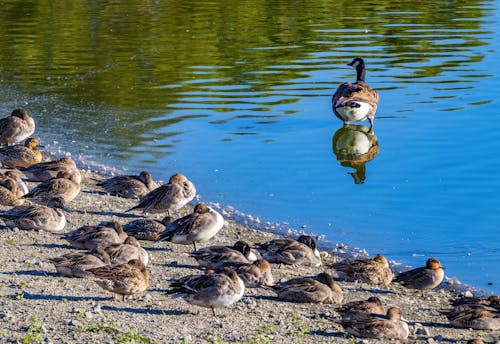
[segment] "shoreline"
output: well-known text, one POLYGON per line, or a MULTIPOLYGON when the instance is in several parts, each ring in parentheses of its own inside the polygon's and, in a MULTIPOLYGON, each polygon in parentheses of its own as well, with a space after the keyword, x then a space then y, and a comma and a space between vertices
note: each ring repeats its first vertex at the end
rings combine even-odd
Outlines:
MULTIPOLYGON (((298 304, 278 300, 273 292, 264 288, 246 290, 244 298, 232 306, 217 311, 220 316, 212 317, 210 309, 193 306, 178 298, 169 297, 165 293, 170 279, 200 272, 195 261, 189 256, 190 246, 140 241, 150 256, 151 262, 148 268, 152 280, 147 291, 124 302, 98 287, 92 280, 61 277, 45 259, 73 251, 58 235, 42 232, 3 229, 0 233, 0 247, 9 254, 2 254, 1 262, 3 267, 0 282, 0 304, 1 342, 23 341, 29 336, 34 340, 57 343, 94 342, 145 342, 214 343, 229 342, 252 343, 280 342, 309 343, 353 343, 353 337, 347 334, 336 321, 340 316, 335 312, 336 305, 298 304)), ((380 290, 372 285, 339 281, 344 293, 345 302, 377 296, 388 306, 394 305, 402 308, 404 317, 409 320, 411 336, 406 342, 417 343, 438 343, 463 342, 481 336, 489 343, 500 337, 500 331, 481 331, 453 328, 438 310, 449 308, 449 301, 462 291, 455 288, 442 287, 425 293, 423 298, 417 293, 394 284, 380 290)), ((123 224, 144 216, 134 213, 123 213, 137 201, 105 195, 91 178, 104 178, 94 172, 82 170, 82 192, 66 206, 73 211, 67 215, 66 233, 85 224, 96 224, 103 220, 116 220, 123 224)), ((235 240, 245 240, 253 244, 280 236, 231 219, 233 215, 226 211, 224 227, 218 235, 204 246, 232 244, 235 240)), ((271 265, 276 281, 298 276, 314 275, 323 271, 336 275, 329 265, 343 258, 340 252, 330 252, 320 243, 324 265, 318 268, 301 266, 297 267, 271 265)), ((384 341, 369 339, 369 343, 383 343, 384 341)), ((159 214, 149 218, 161 218, 159 214)), ((366 340, 354 339, 356 343, 366 340)), ((188 212, 188 206, 181 213, 188 212)), ((10 208, 1 206, 2 210, 10 208)))

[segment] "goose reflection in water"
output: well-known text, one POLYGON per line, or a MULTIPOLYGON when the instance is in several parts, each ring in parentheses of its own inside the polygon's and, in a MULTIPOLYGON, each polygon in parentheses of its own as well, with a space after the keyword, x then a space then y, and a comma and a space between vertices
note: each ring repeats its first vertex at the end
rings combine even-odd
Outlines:
POLYGON ((335 132, 332 139, 332 148, 333 152, 342 166, 354 168, 355 172, 348 173, 353 177, 355 184, 363 184, 366 178, 366 169, 365 164, 375 158, 379 151, 379 147, 377 137, 373 131, 373 130, 363 125, 350 125, 346 125, 335 132))

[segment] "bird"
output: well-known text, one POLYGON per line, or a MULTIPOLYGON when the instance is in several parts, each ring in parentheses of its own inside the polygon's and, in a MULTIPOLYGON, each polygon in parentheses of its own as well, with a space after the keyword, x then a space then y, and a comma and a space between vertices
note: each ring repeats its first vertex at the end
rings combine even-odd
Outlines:
POLYGON ((66 217, 63 211, 64 205, 64 199, 61 197, 56 197, 49 200, 47 206, 35 204, 31 205, 20 205, 10 209, 4 213, 0 214, 0 218, 4 219, 5 225, 12 228, 16 227, 23 230, 42 230, 53 233, 60 233, 64 230, 66 223, 66 217))
POLYGON ((335 283, 330 275, 324 272, 319 274, 316 278, 300 277, 294 278, 285 282, 276 284, 272 287, 276 292, 279 298, 295 302, 308 303, 333 303, 340 304, 343 299, 343 295, 342 290, 339 285, 335 283))
POLYGON ((483 340, 481 339, 470 339, 472 340, 468 340, 467 343, 468 344, 485 344, 483 340))
POLYGON ((85 225, 71 232, 66 233, 61 236, 76 248, 92 250, 98 247, 106 247, 113 244, 121 244, 127 239, 128 235, 123 230, 123 228, 119 222, 109 222, 105 221, 96 226, 85 225))
POLYGON ((175 218, 168 216, 166 216, 160 221, 152 219, 137 219, 130 222, 122 226, 124 230, 129 236, 132 236, 140 240, 156 241, 161 232, 165 230, 167 224, 173 222, 175 218))
POLYGON ((452 300, 451 304, 456 307, 461 306, 476 307, 489 307, 494 309, 500 311, 500 295, 491 295, 487 297, 463 297, 452 300))
POLYGON ((262 286, 274 286, 274 278, 272 274, 270 264, 266 260, 262 259, 258 259, 251 263, 238 263, 234 265, 228 265, 233 268, 238 275, 243 281, 246 288, 256 288, 262 286))
POLYGON ((462 305, 450 310, 440 312, 446 315, 451 325, 461 328, 470 328, 478 330, 500 330, 500 311, 495 310, 484 306, 471 307, 462 305))
POLYGON ((386 315, 387 312, 380 299, 376 296, 372 296, 366 300, 362 300, 352 301, 345 304, 337 308, 336 307, 336 311, 342 315, 342 319, 351 320, 360 317, 364 317, 366 313, 371 314, 386 315))
POLYGON ((138 176, 134 175, 123 175, 112 177, 98 183, 96 185, 103 187, 106 192, 112 195, 128 198, 140 198, 157 188, 159 186, 154 181, 150 173, 146 171, 142 171, 138 176))
POLYGON ((5 179, 10 178, 14 180, 16 184, 17 188, 17 189, 16 193, 17 197, 21 197, 28 193, 29 191, 28 187, 22 178, 22 173, 17 170, 9 170, 2 173, 0 173, 0 182, 5 179))
POLYGON ((177 173, 170 177, 168 184, 163 185, 146 194, 140 199, 139 204, 125 211, 128 212, 137 209, 142 209, 144 213, 156 213, 167 212, 169 216, 171 211, 175 211, 181 208, 193 199, 196 194, 196 190, 192 182, 187 179, 183 174, 177 173))
POLYGON ((157 241, 169 241, 173 243, 187 245, 192 244, 195 252, 197 250, 196 243, 203 243, 208 241, 220 231, 224 223, 223 217, 216 211, 204 203, 199 203, 194 208, 193 213, 184 216, 167 225, 165 230, 158 237, 157 241))
POLYGON ((307 235, 302 235, 297 240, 284 238, 282 239, 276 239, 263 243, 257 243, 256 245, 263 258, 272 263, 297 264, 302 264, 306 265, 319 266, 322 264, 320 254, 312 237, 307 235))
POLYGON ((429 258, 426 263, 426 267, 420 267, 409 271, 403 272, 398 275, 394 281, 401 284, 406 287, 411 289, 426 290, 432 289, 436 287, 443 281, 444 277, 444 271, 438 258, 429 258))
POLYGON ((7 177, 0 181, 0 204, 10 206, 18 206, 24 203, 24 199, 18 197, 17 188, 17 183, 11 178, 7 177))
POLYGON ((74 179, 79 185, 81 182, 81 174, 74 161, 71 157, 64 157, 57 160, 44 162, 40 162, 21 169, 21 170, 28 180, 31 181, 43 182, 56 177, 59 172, 65 171, 69 173, 74 175, 74 179))
POLYGON ((31 191, 22 197, 27 198, 31 198, 40 203, 46 204, 51 198, 58 197, 62 197, 66 204, 73 200, 80 192, 80 185, 77 181, 77 177, 67 171, 60 171, 55 178, 44 181, 31 190, 31 191))
POLYGON ((189 275, 173 281, 170 284, 170 288, 167 294, 175 294, 184 298, 188 303, 207 308, 211 308, 215 317, 215 308, 226 307, 240 300, 245 292, 245 285, 243 281, 232 268, 225 267, 222 272, 210 272, 206 274, 189 275))
POLYGON ((348 65, 354 68, 357 71, 356 82, 346 82, 340 85, 332 97, 332 108, 335 115, 347 125, 351 122, 361 121, 368 119, 370 123, 370 127, 373 127, 374 118, 379 100, 379 96, 378 92, 372 89, 365 81, 366 70, 364 60, 359 57, 355 57, 348 65))
POLYGON ((25 140, 24 145, 20 145, 6 146, 0 148, 0 162, 5 166, 11 168, 24 168, 37 163, 41 162, 43 157, 42 152, 38 150, 39 146, 38 147, 39 142, 37 138, 31 137, 25 140))
POLYGON ((110 265, 87 269, 86 271, 90 273, 90 278, 95 280, 96 283, 102 288, 106 290, 117 294, 122 295, 122 301, 125 301, 125 296, 132 295, 145 291, 149 285, 149 274, 145 265, 138 259, 133 259, 124 264, 110 265))
POLYGON ((48 261, 52 262, 58 273, 68 277, 79 277, 81 278, 90 276, 91 272, 85 271, 88 269, 101 267, 110 264, 110 257, 102 247, 98 247, 95 253, 73 252, 52 258, 48 258, 48 261))
POLYGON ((341 319, 341 324, 348 333, 357 337, 381 339, 406 339, 409 335, 409 328, 407 323, 402 317, 402 313, 400 309, 396 307, 390 307, 387 312, 386 316, 383 316, 365 313, 354 318, 341 319))
POLYGON ((243 241, 238 241, 232 246, 211 246, 203 248, 189 254, 194 258, 195 258, 200 266, 213 269, 219 268, 227 265, 251 263, 257 260, 257 257, 251 248, 249 244, 243 241))
POLYGON ((108 246, 104 249, 109 256, 112 264, 121 264, 126 263, 132 259, 139 259, 147 267, 149 260, 148 254, 145 249, 141 247, 137 239, 129 235, 122 244, 112 244, 108 246))
POLYGON ((0 119, 0 145, 9 145, 19 143, 23 141, 33 134, 35 130, 35 123, 32 117, 28 113, 27 111, 21 108, 12 110, 11 116, 0 119))
POLYGON ((348 260, 333 264, 332 267, 342 276, 352 280, 360 281, 365 283, 380 284, 386 286, 393 280, 393 273, 389 266, 387 259, 378 253, 373 259, 360 259, 348 260))

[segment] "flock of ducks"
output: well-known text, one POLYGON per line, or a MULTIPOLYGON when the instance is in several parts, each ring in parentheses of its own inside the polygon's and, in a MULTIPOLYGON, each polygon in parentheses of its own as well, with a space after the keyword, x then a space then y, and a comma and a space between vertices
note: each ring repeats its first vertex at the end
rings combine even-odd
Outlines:
MULTIPOLYGON (((146 291, 149 287, 148 254, 141 246, 138 240, 161 241, 193 246, 191 256, 204 272, 173 280, 167 293, 182 298, 189 303, 211 309, 215 316, 215 308, 230 306, 242 298, 246 288, 266 288, 274 291, 279 299, 295 302, 312 303, 330 303, 338 305, 337 311, 341 316, 340 323, 346 331, 358 337, 406 339, 410 334, 408 325, 398 307, 386 308, 377 297, 345 303, 343 290, 326 271, 311 277, 296 277, 286 281, 275 282, 271 269, 272 264, 319 266, 324 265, 312 236, 303 235, 296 239, 281 238, 251 245, 241 240, 230 246, 209 246, 198 249, 197 244, 209 242, 223 228, 224 222, 222 215, 205 203, 198 203, 190 214, 176 218, 177 211, 193 200, 196 194, 195 186, 181 173, 174 174, 164 186, 156 184, 149 172, 141 172, 138 176, 130 175, 116 176, 97 183, 105 192, 118 197, 138 199, 139 203, 125 212, 159 213, 167 214, 161 221, 145 218, 135 220, 123 225, 115 221, 102 222, 95 225, 86 225, 66 233, 65 205, 72 201, 80 193, 81 174, 71 158, 42 162, 42 155, 38 148, 38 140, 30 136, 34 133, 34 121, 24 109, 15 109, 9 117, 0 120, 0 143, 6 145, 0 148, 0 162, 10 170, 0 175, 0 204, 14 207, 0 214, 6 226, 29 230, 42 230, 58 234, 76 249, 81 250, 48 259, 63 276, 93 279, 103 289, 125 297, 146 291), (23 180, 40 183, 29 191, 23 180), (31 201, 29 205, 23 204, 27 200, 31 201)), ((438 258, 429 258, 425 266, 401 273, 395 277, 385 257, 379 254, 373 258, 349 259, 328 266, 342 279, 386 287, 393 282, 409 288, 423 291, 435 288, 443 281, 444 272, 438 258)), ((344 123, 368 119, 372 127, 379 95, 365 83, 365 64, 361 58, 356 58, 349 65, 357 70, 357 82, 341 84, 332 99, 333 111, 344 123)), ((489 330, 500 330, 500 297, 494 296, 489 298, 460 298, 453 303, 454 308, 443 311, 453 326, 489 330)))

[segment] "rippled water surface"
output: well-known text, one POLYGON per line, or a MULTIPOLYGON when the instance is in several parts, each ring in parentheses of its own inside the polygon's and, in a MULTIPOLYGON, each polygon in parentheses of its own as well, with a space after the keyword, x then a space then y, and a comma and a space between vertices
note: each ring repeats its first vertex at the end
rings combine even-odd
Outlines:
POLYGON ((155 178, 164 180, 180 170, 194 182, 202 199, 228 205, 262 220, 282 223, 326 236, 329 241, 365 248, 372 254, 382 252, 392 259, 413 266, 422 265, 429 256, 440 256, 448 276, 455 276, 463 282, 492 291, 500 292, 500 214, 499 177, 500 123, 498 92, 500 83, 499 50, 499 1, 369 1, 188 1, 132 1, 90 2, 2 1, 0 47, 0 109, 5 117, 14 107, 25 106, 36 119, 38 134, 51 152, 69 152, 85 161, 129 172, 151 170, 155 178), (332 115, 330 99, 338 84, 355 78, 355 72, 346 65, 355 55, 366 58, 368 82, 381 96, 373 133, 368 130, 366 122, 342 129, 342 123, 332 115))

